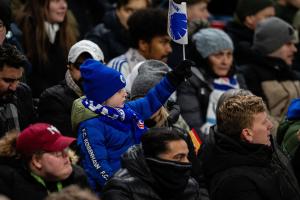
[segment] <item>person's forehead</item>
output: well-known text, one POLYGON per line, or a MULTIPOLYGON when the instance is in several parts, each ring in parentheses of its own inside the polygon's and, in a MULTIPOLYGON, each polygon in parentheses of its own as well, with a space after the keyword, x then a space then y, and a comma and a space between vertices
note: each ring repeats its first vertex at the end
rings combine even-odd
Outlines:
POLYGON ((5 75, 17 75, 15 76, 22 74, 23 70, 23 68, 22 67, 18 68, 13 67, 6 64, 5 63, 2 69, 0 69, 0 74, 5 75))
POLYGON ((127 4, 123 5, 123 7, 128 7, 132 8, 139 7, 141 3, 142 4, 145 4, 147 7, 148 1, 149 0, 129 0, 127 4))
POLYGON ((183 140, 179 140, 169 141, 167 144, 167 149, 168 149, 166 153, 173 154, 184 153, 188 150, 186 142, 182 139, 183 140))

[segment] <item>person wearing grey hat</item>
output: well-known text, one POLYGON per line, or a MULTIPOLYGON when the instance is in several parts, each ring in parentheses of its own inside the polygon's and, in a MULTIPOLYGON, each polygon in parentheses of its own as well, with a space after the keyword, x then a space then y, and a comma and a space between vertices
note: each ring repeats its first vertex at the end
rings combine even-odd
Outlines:
POLYGON ((67 71, 65 75, 65 79, 57 85, 46 89, 42 93, 40 97, 39 106, 38 104, 39 121, 49 123, 54 125, 59 128, 62 132, 74 136, 72 132, 71 123, 71 110, 73 101, 83 95, 82 88, 82 81, 81 74, 79 68, 80 66, 86 59, 91 58, 100 61, 104 61, 104 56, 102 50, 95 43, 88 40, 81 40, 73 45, 69 50, 68 59, 67 71))
POLYGON ((227 23, 224 29, 230 36, 234 44, 235 50, 234 54, 235 60, 238 65, 246 64, 251 56, 252 51, 251 50, 251 46, 253 42, 254 29, 258 23, 262 20, 275 15, 274 3, 273 0, 239 0, 235 10, 235 15, 233 20, 227 23))
POLYGON ((195 129, 198 133, 202 135, 202 139, 204 139, 208 133, 209 126, 215 123, 215 106, 221 94, 229 89, 246 88, 242 75, 235 72, 235 68, 233 60, 233 53, 234 47, 231 39, 224 31, 213 28, 206 28, 199 31, 193 36, 192 40, 194 44, 196 53, 193 59, 197 62, 197 67, 193 67, 192 70, 193 74, 191 78, 180 86, 177 91, 177 100, 180 106, 182 115, 190 127, 195 129))
MULTIPOLYGON (((284 115, 291 100, 300 96, 300 78, 296 73, 292 71, 291 67, 294 56, 297 50, 294 43, 296 42, 295 31, 291 25, 276 17, 271 17, 259 23, 255 31, 252 48, 255 53, 255 57, 253 57, 252 61, 245 65, 241 66, 241 70, 244 75, 248 88, 252 92, 256 95, 262 97, 265 101, 272 117, 274 117, 275 121, 279 122, 284 115)), ((275 127, 273 131, 277 131, 275 127)))
MULTIPOLYGON (((133 81, 131 89, 130 98, 131 100, 135 100, 135 99, 144 97, 152 87, 159 83, 166 74, 170 69, 166 64, 160 61, 156 60, 146 60, 141 63, 138 68, 138 73, 133 81)), ((145 125, 150 128, 153 127, 163 127, 174 126, 179 127, 188 131, 189 131, 189 127, 180 114, 180 110, 179 105, 174 102, 174 100, 169 99, 167 103, 160 108, 157 112, 152 115, 149 119, 145 120, 145 125)))

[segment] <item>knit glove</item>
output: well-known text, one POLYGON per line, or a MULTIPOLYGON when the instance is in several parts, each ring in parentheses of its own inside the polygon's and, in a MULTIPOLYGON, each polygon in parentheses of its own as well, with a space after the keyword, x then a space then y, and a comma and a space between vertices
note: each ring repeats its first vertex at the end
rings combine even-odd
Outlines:
POLYGON ((191 69, 192 66, 195 66, 195 63, 191 60, 184 60, 179 63, 179 64, 175 69, 167 73, 167 77, 172 84, 177 87, 179 84, 187 78, 191 77, 192 74, 191 69))

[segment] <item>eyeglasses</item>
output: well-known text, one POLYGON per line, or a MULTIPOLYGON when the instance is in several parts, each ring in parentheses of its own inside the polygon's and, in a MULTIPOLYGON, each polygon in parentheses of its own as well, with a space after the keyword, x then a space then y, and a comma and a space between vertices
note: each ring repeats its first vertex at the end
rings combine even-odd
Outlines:
POLYGON ((58 158, 65 157, 67 157, 68 156, 69 148, 65 148, 65 149, 61 151, 51 152, 44 152, 42 153, 47 153, 52 155, 58 158))
POLYGON ((1 33, 5 31, 5 27, 3 23, 0 23, 0 31, 1 33))

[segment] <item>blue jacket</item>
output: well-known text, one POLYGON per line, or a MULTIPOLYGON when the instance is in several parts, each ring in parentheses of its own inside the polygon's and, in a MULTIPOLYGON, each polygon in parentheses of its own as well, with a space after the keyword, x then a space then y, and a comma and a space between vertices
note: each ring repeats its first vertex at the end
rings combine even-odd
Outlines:
MULTIPOLYGON (((86 172, 92 188, 96 191, 100 192, 103 186, 106 182, 120 167, 121 155, 131 146, 140 142, 136 138, 136 131, 133 123, 130 124, 131 126, 129 130, 123 130, 118 127, 114 126, 114 123, 109 123, 114 120, 104 116, 95 116, 80 123, 78 127, 78 138, 77 143, 79 147, 81 160, 82 160, 82 165, 86 172)), ((150 118, 165 102, 176 89, 169 81, 166 77, 152 89, 151 89, 145 97, 126 103, 123 109, 131 109, 139 115, 142 120, 150 118)))

